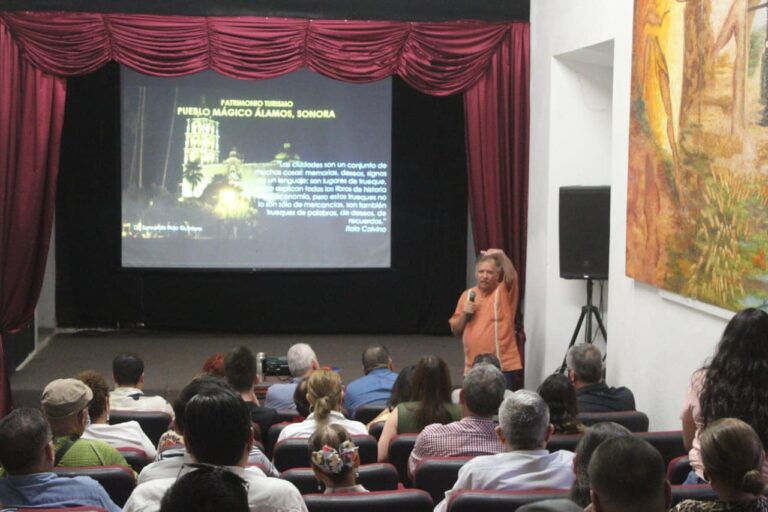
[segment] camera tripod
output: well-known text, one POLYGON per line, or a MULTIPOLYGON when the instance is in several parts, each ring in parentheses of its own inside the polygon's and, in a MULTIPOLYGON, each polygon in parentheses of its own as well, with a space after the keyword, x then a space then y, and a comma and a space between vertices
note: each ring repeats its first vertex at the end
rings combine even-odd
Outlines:
POLYGON ((592 302, 593 282, 591 278, 587 278, 587 303, 581 309, 581 313, 567 349, 561 365, 557 371, 559 373, 564 373, 567 367, 567 353, 574 345, 583 324, 586 318, 585 333, 585 343, 592 343, 592 320, 593 314, 598 326, 598 328, 607 344, 607 333, 603 323, 602 318, 598 309, 592 302))

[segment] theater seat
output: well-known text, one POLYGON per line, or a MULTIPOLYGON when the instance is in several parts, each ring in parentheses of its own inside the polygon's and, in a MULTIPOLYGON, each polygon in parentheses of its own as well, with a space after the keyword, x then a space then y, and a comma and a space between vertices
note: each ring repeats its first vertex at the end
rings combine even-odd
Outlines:
POLYGON ((683 501, 689 499, 705 501, 715 501, 718 497, 717 493, 707 484, 702 484, 698 485, 672 485, 672 507, 683 501))
POLYGON ((162 434, 168 430, 172 420, 171 415, 158 411, 141 411, 119 410, 110 410, 109 417, 109 423, 113 425, 133 420, 138 422, 144 432, 156 447, 162 434))
MULTIPOLYGON (((362 465, 358 468, 358 482, 370 491, 379 491, 394 490, 398 489, 399 480, 397 472, 393 465, 386 463, 374 463, 362 465)), ((289 481, 295 485, 302 495, 322 492, 322 485, 315 477, 313 470, 310 468, 293 468, 281 473, 280 478, 289 481)))
POLYGON ((429 494, 434 502, 436 503, 442 500, 446 491, 451 489, 457 480, 459 470, 472 457, 437 457, 433 458, 425 458, 417 465, 413 475, 413 484, 414 488, 423 490, 429 494))
POLYGON ((265 452, 264 452, 271 460, 273 457, 273 453, 275 445, 283 428, 290 424, 289 422, 282 422, 271 425, 266 436, 266 441, 263 436, 261 440, 265 441, 265 446, 264 444, 265 452))
POLYGON ((122 447, 117 449, 123 456, 135 472, 138 473, 151 461, 147 456, 147 454, 142 450, 136 448, 122 447))
POLYGON ((615 412, 605 412, 593 413, 583 412, 578 415, 579 418, 585 425, 590 426, 598 422, 609 421, 623 425, 632 432, 647 432, 649 427, 649 420, 647 415, 640 411, 617 411, 615 412))
MULTIPOLYGON (((273 450, 273 461, 276 468, 281 472, 292 468, 303 467, 307 467, 309 462, 308 438, 289 438, 281 441, 276 444, 273 450)), ((359 448, 359 455, 361 464, 375 463, 377 458, 377 442, 371 435, 365 436, 352 436, 352 440, 359 448)))
POLYGON ((434 505, 428 494, 422 491, 413 489, 406 489, 394 491, 382 491, 365 493, 333 494, 326 495, 318 494, 308 494, 303 497, 309 512, 390 512, 394 511, 409 512, 432 512, 434 505))
POLYGON ((667 470, 667 478, 672 485, 680 485, 684 483, 692 469, 689 459, 687 455, 683 455, 675 458, 668 463, 667 470))
POLYGON ((645 432, 633 434, 634 436, 647 441, 660 452, 664 461, 666 467, 673 459, 689 454, 683 443, 682 435, 682 431, 660 431, 658 432, 645 432))
POLYGON ((560 450, 574 451, 577 444, 584 435, 580 433, 578 434, 556 434, 550 437, 546 447, 550 453, 560 450))
POLYGON ((86 476, 90 477, 99 482, 109 495, 114 503, 121 507, 123 506, 132 492, 136 485, 135 476, 130 468, 123 466, 89 466, 87 467, 56 467, 52 470, 57 474, 65 477, 86 476))
POLYGON ((410 487, 410 479, 407 472, 408 466, 408 460, 411 452, 415 444, 418 434, 400 434, 392 438, 389 447, 389 462, 395 466, 400 476, 400 481, 410 487))
POLYGON ((386 408, 386 404, 367 404, 356 408, 353 419, 362 423, 367 424, 374 419, 386 408))
POLYGON ((545 489, 543 490, 519 491, 468 490, 457 491, 451 494, 448 504, 447 512, 512 512, 526 504, 542 500, 568 498, 569 493, 568 489, 545 489))

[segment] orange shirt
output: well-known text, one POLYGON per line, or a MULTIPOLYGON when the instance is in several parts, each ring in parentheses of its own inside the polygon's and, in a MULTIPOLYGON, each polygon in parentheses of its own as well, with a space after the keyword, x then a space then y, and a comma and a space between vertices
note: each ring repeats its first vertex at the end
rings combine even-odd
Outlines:
POLYGON ((464 374, 468 372, 475 357, 483 353, 491 353, 497 355, 501 363, 501 371, 511 371, 523 369, 517 347, 515 332, 515 317, 518 301, 518 288, 516 278, 510 285, 506 285, 502 280, 492 293, 485 294, 475 287, 463 292, 458 302, 455 312, 451 318, 455 319, 464 314, 463 307, 470 291, 475 290, 475 311, 471 320, 466 323, 462 337, 464 346, 465 362, 464 374))

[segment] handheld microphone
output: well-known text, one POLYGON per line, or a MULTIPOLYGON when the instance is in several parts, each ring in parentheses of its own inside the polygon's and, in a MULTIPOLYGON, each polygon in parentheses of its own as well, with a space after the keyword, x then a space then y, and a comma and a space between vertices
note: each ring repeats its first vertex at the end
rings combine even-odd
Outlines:
MULTIPOLYGON (((475 291, 473 290, 472 289, 469 293, 468 299, 470 303, 474 303, 476 295, 475 291)), ((474 315, 470 313, 468 314, 466 314, 467 319, 469 319, 474 315)))

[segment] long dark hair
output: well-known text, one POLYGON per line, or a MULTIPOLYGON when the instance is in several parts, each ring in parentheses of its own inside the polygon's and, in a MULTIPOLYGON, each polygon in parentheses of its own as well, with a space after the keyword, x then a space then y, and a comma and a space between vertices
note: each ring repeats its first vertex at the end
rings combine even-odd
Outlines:
POLYGON ((539 387, 537 391, 542 398, 548 405, 550 413, 550 422, 555 428, 555 433, 564 434, 579 433, 583 427, 581 423, 578 419, 578 408, 575 389, 569 379, 564 374, 553 374, 548 377, 539 387))
POLYGON ((447 365, 443 359, 434 355, 425 355, 419 361, 414 371, 412 379, 412 399, 420 404, 415 414, 416 426, 420 430, 426 426, 435 423, 445 424, 454 421, 445 405, 451 402, 451 380, 447 365))
POLYGON ((415 365, 409 365, 401 370, 393 386, 390 398, 388 402, 388 406, 390 410, 394 409, 399 403, 410 401, 412 394, 412 377, 415 369, 415 365))
POLYGON ((732 417, 738 418, 751 425, 760 438, 764 446, 768 446, 768 387, 766 383, 768 378, 768 314, 758 309, 748 308, 736 314, 727 325, 710 364, 704 368, 705 376, 700 398, 701 408, 705 426, 719 418, 732 417))

